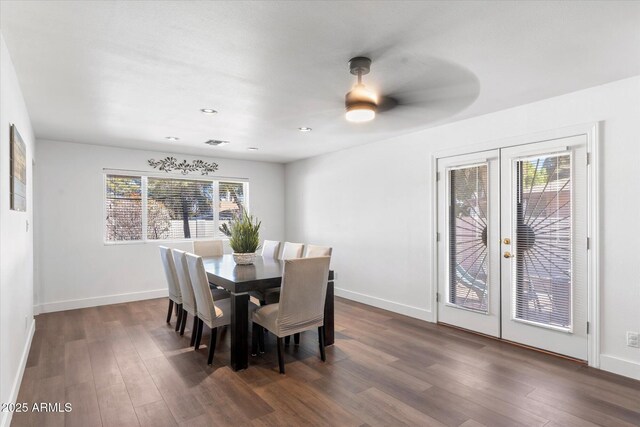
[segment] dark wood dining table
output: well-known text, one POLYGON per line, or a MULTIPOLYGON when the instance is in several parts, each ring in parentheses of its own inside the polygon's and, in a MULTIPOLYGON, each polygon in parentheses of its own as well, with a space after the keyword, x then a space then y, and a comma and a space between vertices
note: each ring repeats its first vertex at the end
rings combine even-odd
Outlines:
MULTIPOLYGON (((236 265, 231 254, 220 257, 211 257, 203 259, 206 272, 210 283, 226 289, 231 293, 231 321, 230 325, 231 339, 231 366, 236 371, 248 368, 249 340, 248 332, 249 328, 249 291, 280 287, 284 265, 284 261, 257 256, 253 265, 236 265)), ((331 269, 329 273, 324 312, 325 345, 332 345, 334 341, 334 287, 333 283, 334 273, 331 269)))

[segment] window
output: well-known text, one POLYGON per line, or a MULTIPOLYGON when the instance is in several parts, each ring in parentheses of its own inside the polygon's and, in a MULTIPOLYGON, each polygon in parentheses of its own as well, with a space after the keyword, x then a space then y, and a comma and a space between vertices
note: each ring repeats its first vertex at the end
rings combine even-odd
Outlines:
POLYGON ((106 240, 111 241, 119 241, 142 240, 142 182, 141 177, 125 176, 107 176, 105 193, 106 215, 106 240))
POLYGON ((213 182, 175 179, 155 178, 147 178, 147 239, 154 240, 199 238, 214 236, 213 197, 213 182))
POLYGON ((105 178, 105 238, 106 242, 169 240, 208 238, 227 238, 221 229, 223 224, 228 224, 233 217, 241 214, 246 210, 248 183, 243 182, 203 180, 107 174, 105 178))

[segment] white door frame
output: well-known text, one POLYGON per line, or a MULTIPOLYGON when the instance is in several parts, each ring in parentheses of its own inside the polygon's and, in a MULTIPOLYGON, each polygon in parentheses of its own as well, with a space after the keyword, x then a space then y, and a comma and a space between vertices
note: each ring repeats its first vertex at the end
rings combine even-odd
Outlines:
POLYGON ((488 150, 534 143, 580 135, 585 135, 587 139, 587 152, 588 160, 587 174, 588 198, 587 202, 588 212, 588 234, 589 242, 587 282, 588 292, 588 312, 589 332, 587 336, 588 354, 588 366, 600 368, 600 209, 599 205, 600 181, 600 154, 601 122, 591 122, 533 134, 513 137, 480 143, 464 147, 439 151, 431 155, 431 167, 434 177, 432 188, 431 213, 431 230, 432 234, 431 243, 432 257, 431 261, 432 303, 435 321, 438 321, 437 305, 438 279, 439 272, 437 235, 439 231, 437 216, 438 212, 437 187, 437 159, 488 150))

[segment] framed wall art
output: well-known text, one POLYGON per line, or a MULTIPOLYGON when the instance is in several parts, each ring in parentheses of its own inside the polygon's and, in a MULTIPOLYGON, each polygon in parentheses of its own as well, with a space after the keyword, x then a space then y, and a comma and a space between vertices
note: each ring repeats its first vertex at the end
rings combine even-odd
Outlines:
POLYGON ((26 147, 15 125, 12 124, 10 130, 10 209, 18 211, 26 211, 26 199, 27 177, 27 170, 26 147))

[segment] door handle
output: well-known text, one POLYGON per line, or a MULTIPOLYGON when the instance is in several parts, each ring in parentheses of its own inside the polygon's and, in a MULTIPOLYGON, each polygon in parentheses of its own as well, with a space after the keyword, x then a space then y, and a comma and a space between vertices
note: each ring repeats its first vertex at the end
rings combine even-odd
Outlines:
POLYGON ((505 251, 503 256, 505 257, 503 258, 511 258, 515 256, 513 255, 509 252, 509 251, 505 251))
POLYGON ((504 238, 503 241, 503 243, 507 245, 511 244, 511 242, 510 238, 504 238))

